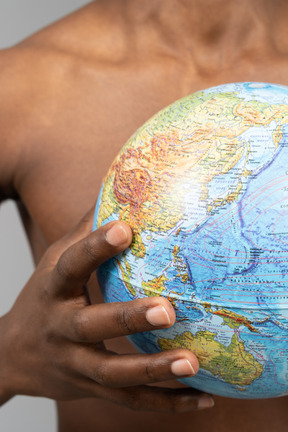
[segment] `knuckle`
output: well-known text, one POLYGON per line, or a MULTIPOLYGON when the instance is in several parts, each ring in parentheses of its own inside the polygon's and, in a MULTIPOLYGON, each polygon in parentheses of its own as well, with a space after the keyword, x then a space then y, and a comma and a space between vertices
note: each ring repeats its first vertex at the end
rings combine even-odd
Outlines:
POLYGON ((37 298, 43 305, 44 303, 47 311, 47 308, 48 304, 51 304, 51 302, 53 295, 53 287, 51 283, 48 282, 50 281, 44 281, 44 283, 42 283, 37 292, 37 298))
POLYGON ((148 363, 146 366, 146 370, 145 370, 147 378, 148 378, 148 382, 151 383, 157 381, 157 378, 155 368, 153 363, 148 363))
POLYGON ((60 370, 63 371, 67 370, 68 366, 67 365, 67 360, 64 356, 60 356, 58 355, 54 357, 52 361, 53 368, 56 370, 60 370))
POLYGON ((56 242, 52 244, 47 248, 42 257, 40 262, 43 263, 50 265, 55 265, 55 264, 59 258, 60 254, 61 256, 59 241, 56 241, 56 242))
POLYGON ((70 371, 70 367, 69 358, 66 356, 57 356, 53 359, 52 363, 54 370, 57 370, 65 374, 66 374, 70 371))
POLYGON ((56 342, 59 336, 57 330, 55 329, 53 325, 49 324, 51 325, 48 325, 45 331, 44 335, 45 339, 48 344, 54 344, 55 340, 56 342))
POLYGON ((129 308, 123 307, 122 306, 119 309, 116 313, 116 321, 118 325, 118 326, 122 331, 125 334, 131 334, 135 332, 135 327, 132 316, 131 311, 129 311, 129 308))
POLYGON ((68 258, 66 253, 64 253, 59 259, 56 265, 56 269, 58 274, 61 278, 63 280, 68 282, 72 280, 73 280, 73 271, 70 265, 69 258, 68 258))
POLYGON ((97 368, 94 372, 92 377, 94 381, 95 381, 102 386, 109 387, 113 387, 113 383, 111 379, 107 365, 103 361, 100 366, 99 364, 97 368))
POLYGON ((177 394, 173 389, 168 389, 171 390, 166 393, 166 401, 167 409, 169 412, 176 413, 181 413, 186 412, 188 407, 188 411, 195 410, 197 407, 197 399, 195 398, 191 398, 191 396, 181 394, 181 395, 177 394))
MULTIPOLYGON (((99 256, 99 244, 94 241, 92 241, 91 237, 86 237, 83 241, 83 245, 84 253, 87 259, 92 263, 97 262, 97 260, 99 256)), ((99 243, 99 238, 98 241, 99 243)))
POLYGON ((75 313, 74 313, 71 324, 72 328, 72 333, 74 337, 78 340, 82 342, 86 342, 87 340, 87 320, 86 316, 82 312, 82 310, 75 313))

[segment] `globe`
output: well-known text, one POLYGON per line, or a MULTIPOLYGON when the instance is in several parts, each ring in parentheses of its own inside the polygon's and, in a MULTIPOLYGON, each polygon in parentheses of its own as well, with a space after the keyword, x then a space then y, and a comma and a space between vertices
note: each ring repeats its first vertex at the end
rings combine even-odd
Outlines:
POLYGON ((102 265, 98 271, 98 279, 106 302, 126 301, 149 296, 166 296, 175 308, 176 322, 172 328, 136 334, 129 337, 140 352, 153 353, 182 347, 192 351, 199 360, 200 368, 197 376, 181 380, 187 385, 212 394, 236 398, 270 398, 288 394, 288 121, 288 87, 265 83, 244 82, 227 84, 196 92, 173 103, 152 117, 129 139, 112 164, 105 178, 95 211, 94 229, 110 221, 119 219, 129 224, 133 231, 133 242, 127 250, 102 265))

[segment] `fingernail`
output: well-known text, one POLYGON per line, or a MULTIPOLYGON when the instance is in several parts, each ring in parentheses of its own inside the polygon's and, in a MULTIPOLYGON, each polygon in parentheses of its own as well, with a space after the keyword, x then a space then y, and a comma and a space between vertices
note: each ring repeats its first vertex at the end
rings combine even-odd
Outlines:
POLYGON ((146 313, 146 318, 149 323, 154 326, 159 326, 168 325, 172 324, 169 316, 166 310, 162 305, 159 305, 149 309, 146 313))
POLYGON ((106 233, 106 239, 109 244, 113 246, 120 246, 125 243, 126 243, 128 238, 126 230, 119 224, 114 224, 106 233))
POLYGON ((177 376, 184 376, 195 375, 195 372, 189 360, 185 359, 179 359, 181 360, 177 360, 172 363, 171 368, 172 373, 177 376))
POLYGON ((199 400, 198 405, 198 409, 202 409, 211 408, 214 406, 214 401, 212 397, 208 395, 203 395, 199 400))

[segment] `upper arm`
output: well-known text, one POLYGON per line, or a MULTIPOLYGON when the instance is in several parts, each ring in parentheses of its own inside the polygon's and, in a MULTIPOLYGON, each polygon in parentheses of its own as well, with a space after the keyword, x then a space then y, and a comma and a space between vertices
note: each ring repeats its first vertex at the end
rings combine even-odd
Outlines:
POLYGON ((25 112, 30 101, 25 97, 30 93, 26 85, 27 80, 24 71, 24 63, 21 57, 21 51, 15 48, 0 51, 0 202, 9 198, 18 198, 16 182, 17 173, 21 166, 21 161, 23 153, 23 145, 26 117, 25 112))

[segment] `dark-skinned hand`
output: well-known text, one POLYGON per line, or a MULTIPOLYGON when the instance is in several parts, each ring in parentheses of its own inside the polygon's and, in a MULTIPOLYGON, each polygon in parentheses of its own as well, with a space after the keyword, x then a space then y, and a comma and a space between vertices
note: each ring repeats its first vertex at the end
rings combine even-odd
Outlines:
POLYGON ((0 319, 1 342, 0 340, 0 402, 4 402, 18 394, 47 397, 58 400, 68 400, 91 397, 96 398, 103 398, 133 409, 159 411, 186 411, 213 406, 210 396, 189 388, 173 389, 149 386, 148 384, 194 375, 199 367, 196 357, 188 350, 180 349, 154 354, 134 354, 119 355, 105 349, 104 341, 111 338, 150 330, 171 327, 175 321, 175 312, 169 300, 159 297, 148 298, 124 303, 98 304, 91 305, 87 299, 85 287, 90 277, 100 264, 128 247, 132 239, 131 229, 123 222, 112 222, 91 233, 91 225, 92 213, 90 212, 71 233, 49 247, 32 276, 20 294, 11 310, 0 319))

